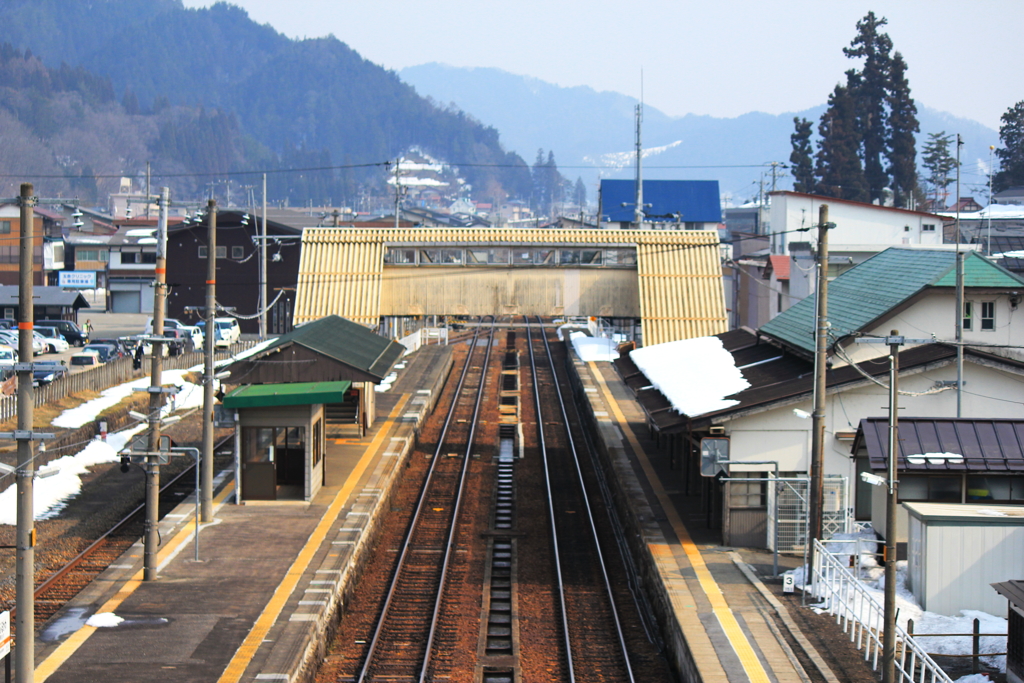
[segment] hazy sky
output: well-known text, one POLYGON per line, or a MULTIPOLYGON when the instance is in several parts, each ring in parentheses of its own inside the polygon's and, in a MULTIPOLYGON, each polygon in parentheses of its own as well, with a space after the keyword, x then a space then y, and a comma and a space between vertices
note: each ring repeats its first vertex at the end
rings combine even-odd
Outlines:
MULTIPOLYGON (((290 0, 231 0, 259 23, 267 23, 290 37, 316 37, 332 34, 370 60, 392 70, 434 61, 462 67, 495 67, 565 86, 585 85, 639 97, 642 69, 645 101, 670 115, 699 114, 730 117, 756 110, 776 114, 823 104, 832 88, 855 63, 841 54, 854 36, 856 21, 870 10, 890 20, 886 30, 909 65, 908 76, 914 97, 922 104, 998 128, 1000 115, 1024 96, 1024 43, 1020 32, 1024 22, 1024 3, 1020 0, 914 0, 867 2, 847 0, 715 0, 700 2, 677 0, 519 0, 500 2, 492 0, 290 0)), ((209 6, 214 0, 183 0, 187 7, 209 6)))

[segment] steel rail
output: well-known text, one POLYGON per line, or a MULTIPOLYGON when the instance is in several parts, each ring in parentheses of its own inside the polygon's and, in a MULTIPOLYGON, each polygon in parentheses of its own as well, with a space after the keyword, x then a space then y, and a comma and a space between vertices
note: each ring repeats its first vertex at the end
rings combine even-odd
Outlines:
POLYGON ((549 367, 553 377, 561 413, 563 420, 581 493, 585 502, 585 508, 588 522, 599 561, 602 576, 613 618, 619 642, 629 681, 634 681, 634 674, 629 659, 629 653, 608 572, 598 533, 594 519, 594 514, 580 464, 580 458, 572 431, 552 353, 546 334, 541 334, 548 357, 549 367))
MULTIPOLYGON (((453 399, 440 434, 425 480, 418 497, 416 507, 412 515, 392 577, 387 591, 385 600, 370 643, 356 679, 356 683, 363 683, 366 679, 370 666, 374 659, 388 613, 394 598, 403 567, 410 550, 412 537, 418 523, 437 464, 440 460, 446 437, 455 414, 467 375, 480 338, 481 327, 478 323, 471 342, 471 346, 454 393, 453 399)), ((488 344, 488 355, 493 342, 493 332, 496 316, 484 316, 492 318, 491 337, 488 344)), ((486 363, 482 371, 477 407, 486 374, 486 363)), ((435 616, 441 595, 439 590, 434 610, 435 616)), ((469 460, 468 452, 463 465, 464 469, 469 460)), ((426 672, 425 663, 420 671, 426 672)))
POLYGON ((575 671, 571 643, 561 561, 558 549, 558 534, 556 522, 551 480, 541 407, 539 384, 532 338, 532 326, 527 316, 526 320, 527 336, 527 344, 529 351, 530 362, 541 455, 544 470, 546 494, 549 512, 550 527, 553 541, 553 554, 555 562, 559 603, 562 616, 562 631, 569 677, 569 682, 575 682, 575 671))

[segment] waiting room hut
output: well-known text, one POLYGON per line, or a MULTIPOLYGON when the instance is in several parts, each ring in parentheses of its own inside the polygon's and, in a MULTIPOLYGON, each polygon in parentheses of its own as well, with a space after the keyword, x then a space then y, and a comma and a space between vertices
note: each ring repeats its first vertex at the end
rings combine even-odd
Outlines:
POLYGON ((375 386, 388 376, 405 351, 403 346, 339 316, 329 316, 304 325, 241 356, 224 369, 230 374, 224 383, 240 385, 223 398, 224 408, 236 412, 240 429, 239 462, 240 500, 312 500, 324 482, 326 439, 341 436, 344 429, 348 436, 361 436, 375 421, 375 386))

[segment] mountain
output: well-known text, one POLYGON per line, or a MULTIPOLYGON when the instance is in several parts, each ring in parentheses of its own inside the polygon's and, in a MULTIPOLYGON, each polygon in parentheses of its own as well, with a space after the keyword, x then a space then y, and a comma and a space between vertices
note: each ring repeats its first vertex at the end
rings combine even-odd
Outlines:
MULTIPOLYGON (((530 193, 529 170, 520 157, 504 152, 497 132, 458 110, 439 106, 418 94, 395 74, 367 61, 335 37, 293 41, 267 25, 255 24, 242 9, 222 2, 205 9, 186 9, 180 0, 3 0, 4 39, 54 70, 64 63, 108 79, 126 107, 144 114, 181 106, 217 111, 235 120, 247 151, 236 161, 251 163, 259 159, 264 168, 306 167, 302 174, 274 174, 269 180, 271 197, 297 203, 331 201, 352 203, 368 189, 384 191, 385 170, 380 164, 416 147, 440 159, 463 166, 462 173, 478 192, 519 195, 530 193), (334 173, 307 169, 340 164, 350 168, 334 173)), ((160 155, 151 160, 157 177, 174 165, 160 155)), ((120 171, 126 175, 138 174, 138 164, 120 171)), ((164 136, 169 143, 181 144, 180 138, 164 136)))
MULTIPOLYGON (((624 178, 633 176, 636 99, 617 93, 596 91, 587 87, 560 87, 531 77, 515 75, 495 68, 459 68, 433 63, 402 69, 398 74, 419 92, 441 102, 450 103, 500 131, 507 146, 529 160, 538 147, 553 151, 562 172, 571 178, 582 176, 592 196, 599 177, 624 178)), ((776 115, 754 112, 730 119, 695 115, 671 117, 650 106, 645 106, 642 135, 645 152, 644 177, 654 179, 718 179, 723 193, 737 203, 756 197, 763 177, 770 190, 772 161, 788 164, 794 115, 817 122, 825 108, 824 104, 808 110, 776 115)), ((918 159, 928 133, 960 133, 964 140, 963 169, 965 187, 984 185, 989 147, 999 144, 997 132, 978 123, 918 105, 922 133, 918 137, 918 159)), ((792 188, 791 178, 781 178, 776 186, 780 189, 792 188)))

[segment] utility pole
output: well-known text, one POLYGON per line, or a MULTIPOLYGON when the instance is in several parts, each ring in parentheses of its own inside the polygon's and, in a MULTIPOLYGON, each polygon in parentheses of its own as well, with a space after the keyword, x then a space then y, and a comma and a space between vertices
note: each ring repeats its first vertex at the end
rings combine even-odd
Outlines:
POLYGON ((216 299, 216 235, 217 207, 216 200, 211 198, 208 202, 208 238, 206 292, 204 354, 204 366, 203 385, 204 391, 201 464, 202 468, 202 496, 201 521, 205 523, 213 522, 212 493, 214 445, 214 426, 213 422, 214 404, 214 371, 216 299))
POLYGON ((167 221, 169 198, 169 188, 161 188, 157 229, 157 249, 155 271, 153 322, 151 344, 152 353, 151 366, 151 382, 148 407, 149 439, 148 453, 146 457, 146 513, 144 547, 144 581, 154 581, 158 579, 159 521, 159 491, 160 469, 159 455, 154 455, 159 451, 161 430, 161 411, 163 402, 162 379, 162 367, 166 288, 167 221))
POLYGON ((259 278, 260 282, 259 309, 259 333, 261 342, 267 337, 267 308, 268 304, 267 283, 267 261, 266 257, 267 239, 267 177, 265 172, 262 178, 262 189, 263 193, 262 204, 262 218, 259 245, 260 259, 259 278))
POLYGON ((34 206, 37 200, 32 183, 22 183, 20 197, 19 290, 19 360, 17 398, 17 428, 22 438, 17 438, 16 587, 17 610, 15 624, 17 643, 15 655, 16 683, 31 683, 34 679, 34 551, 35 539, 33 497, 34 493, 33 427, 34 409, 32 360, 33 356, 34 293, 33 286, 34 206))
POLYGON ((642 132, 643 106, 642 102, 636 105, 635 118, 636 131, 635 132, 636 177, 634 222, 636 229, 642 229, 644 216, 643 189, 642 158, 642 132))
POLYGON ((964 352, 963 343, 964 287, 964 254, 960 248, 961 237, 960 224, 960 151, 962 144, 961 136, 957 133, 956 140, 956 211, 955 224, 956 246, 956 302, 955 339, 957 344, 956 351, 957 387, 957 418, 962 417, 962 397, 964 352))
POLYGON ((898 483, 897 470, 898 436, 898 389, 899 347, 905 341, 898 336, 898 330, 892 330, 888 340, 890 351, 889 426, 888 456, 887 460, 888 484, 886 507, 885 562, 884 575, 885 585, 883 605, 884 628, 883 633, 883 683, 896 683, 895 668, 895 659, 896 637, 895 631, 896 615, 896 555, 897 495, 898 483))
POLYGON ((988 205, 986 209, 987 217, 987 235, 986 254, 991 257, 991 215, 992 195, 993 154, 995 147, 990 144, 990 159, 988 185, 989 196, 988 199, 988 205))
POLYGON ((812 415, 812 437, 810 471, 811 494, 809 499, 810 515, 810 534, 812 538, 822 540, 823 528, 823 478, 825 422, 826 368, 828 333, 827 310, 828 286, 828 230, 831 226, 828 221, 828 204, 822 204, 819 209, 818 244, 818 279, 816 291, 816 338, 814 370, 814 407, 812 415))

